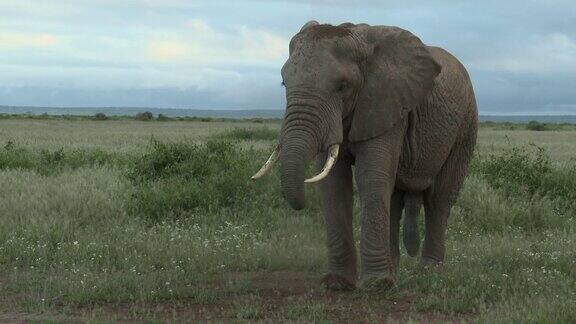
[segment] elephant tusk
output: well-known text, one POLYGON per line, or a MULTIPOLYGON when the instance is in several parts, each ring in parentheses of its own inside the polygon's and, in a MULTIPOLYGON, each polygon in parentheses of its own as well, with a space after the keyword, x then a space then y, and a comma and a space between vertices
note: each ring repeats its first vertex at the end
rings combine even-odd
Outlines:
POLYGON ((325 178, 329 173, 333 167, 338 157, 339 151, 339 146, 340 145, 337 144, 330 146, 329 151, 326 162, 321 172, 317 175, 304 181, 306 183, 314 183, 319 181, 325 178))
POLYGON ((279 155, 280 147, 278 144, 268 159, 258 172, 251 177, 252 180, 256 180, 261 178, 268 174, 273 167, 276 163, 278 159, 279 155))

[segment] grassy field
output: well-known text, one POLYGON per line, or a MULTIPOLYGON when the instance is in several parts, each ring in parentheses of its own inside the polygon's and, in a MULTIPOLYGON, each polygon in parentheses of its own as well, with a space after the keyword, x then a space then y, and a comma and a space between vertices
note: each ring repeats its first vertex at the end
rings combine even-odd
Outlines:
MULTIPOLYGON (((279 123, 230 122, 44 120, 12 119, 0 120, 0 321, 73 321, 106 322, 114 320, 173 321, 285 320, 318 322, 345 321, 435 321, 524 322, 576 322, 576 127, 567 125, 539 131, 493 123, 481 126, 477 153, 464 189, 449 222, 446 265, 437 269, 419 270, 417 260, 402 255, 398 284, 385 294, 375 295, 359 291, 339 293, 325 292, 318 283, 325 265, 324 229, 317 204, 311 203, 305 211, 292 212, 280 196, 278 173, 255 184, 249 180, 272 149, 279 123)), ((317 199, 313 188, 309 188, 309 202, 317 199)))

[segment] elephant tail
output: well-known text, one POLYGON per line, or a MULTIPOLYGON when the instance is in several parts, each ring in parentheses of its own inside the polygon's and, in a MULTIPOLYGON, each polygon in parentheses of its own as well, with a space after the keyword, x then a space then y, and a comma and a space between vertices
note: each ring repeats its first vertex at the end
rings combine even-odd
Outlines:
POLYGON ((418 219, 420 210, 422 203, 422 193, 416 192, 409 192, 404 195, 404 207, 405 213, 403 231, 403 242, 409 256, 415 257, 419 251, 420 243, 420 236, 418 226, 418 219))

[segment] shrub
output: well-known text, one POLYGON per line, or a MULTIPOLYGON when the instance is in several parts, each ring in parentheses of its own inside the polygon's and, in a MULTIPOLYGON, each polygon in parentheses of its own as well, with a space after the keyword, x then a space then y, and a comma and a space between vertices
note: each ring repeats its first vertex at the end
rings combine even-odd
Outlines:
POLYGON ((107 115, 101 112, 99 112, 95 114, 94 117, 95 120, 106 120, 109 118, 106 116, 107 115))
POLYGON ((256 152, 242 149, 230 142, 219 140, 211 140, 203 144, 175 143, 163 143, 154 141, 149 152, 134 161, 131 169, 127 175, 135 186, 131 201, 131 208, 132 212, 154 221, 160 221, 166 218, 178 218, 186 212, 194 212, 200 210, 214 210, 230 207, 235 207, 260 199, 270 192, 277 197, 281 196, 273 190, 266 192, 262 183, 256 186, 250 180, 251 175, 257 170, 259 162, 264 159, 254 158, 256 152))
POLYGON ((149 121, 153 119, 153 115, 151 112, 147 111, 145 112, 140 112, 136 114, 135 119, 141 121, 149 121))
POLYGON ((262 128, 236 128, 216 135, 216 137, 225 139, 240 140, 273 140, 277 139, 278 135, 278 131, 274 129, 264 127, 262 128))
POLYGON ((159 114, 157 118, 158 121, 166 121, 170 120, 170 118, 163 114, 159 114))
POLYGON ((543 148, 532 144, 532 150, 528 147, 514 147, 499 153, 493 153, 484 158, 479 157, 474 160, 471 166, 471 171, 482 175, 492 187, 504 190, 507 194, 522 194, 547 196, 552 199, 559 199, 563 207, 576 206, 576 166, 557 168, 552 167, 551 160, 543 148))
POLYGON ((480 158, 473 163, 472 170, 481 173, 493 187, 503 189, 509 193, 519 193, 523 191, 533 194, 539 189, 543 176, 553 171, 552 170, 550 159, 543 148, 533 145, 534 151, 529 151, 527 147, 516 147, 506 150, 501 153, 495 153, 488 155, 485 159, 480 158))
POLYGON ((29 151, 22 148, 16 147, 13 141, 9 140, 0 151, 0 169, 31 169, 39 165, 39 160, 38 156, 33 154, 29 151))
POLYGON ((526 129, 528 130, 537 131, 544 131, 548 129, 547 125, 545 123, 541 123, 536 121, 531 121, 526 125, 526 129))

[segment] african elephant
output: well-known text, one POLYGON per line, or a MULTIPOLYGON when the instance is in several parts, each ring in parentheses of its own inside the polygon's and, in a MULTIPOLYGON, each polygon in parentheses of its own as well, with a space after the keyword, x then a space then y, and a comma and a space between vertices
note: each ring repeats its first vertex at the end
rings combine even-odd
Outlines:
POLYGON ((425 211, 425 233, 420 262, 425 265, 442 263, 445 256, 445 232, 450 210, 463 184, 476 141, 477 127, 477 108, 474 92, 467 71, 455 57, 441 48, 424 45, 421 40, 408 31, 395 27, 347 23, 337 26, 321 24, 311 20, 291 39, 289 57, 282 69, 283 83, 286 89, 287 106, 276 150, 254 178, 261 178, 280 159, 282 192, 292 208, 301 209, 305 207, 304 183, 319 182, 328 243, 328 272, 322 281, 328 289, 353 289, 357 284, 357 259, 352 227, 353 207, 353 173, 361 206, 360 253, 360 286, 369 289, 386 289, 394 284, 399 260, 399 230, 402 213, 405 209, 404 241, 410 255, 417 254, 419 245, 417 218, 422 203, 425 211), (318 168, 325 166, 317 176, 305 181, 306 166, 316 157, 318 168))

